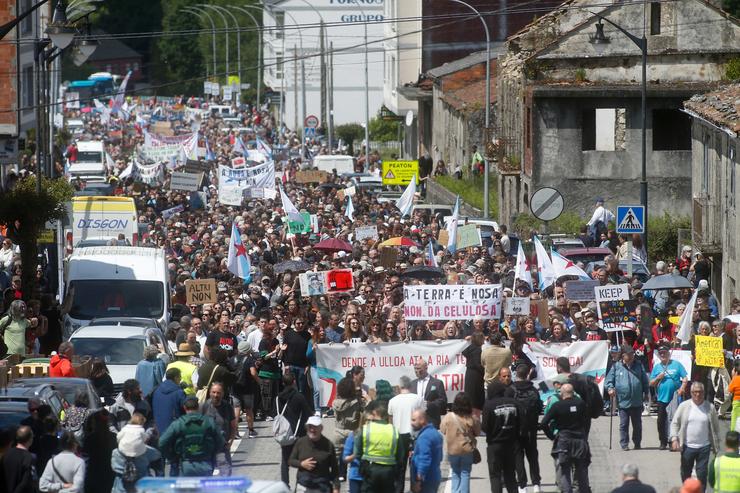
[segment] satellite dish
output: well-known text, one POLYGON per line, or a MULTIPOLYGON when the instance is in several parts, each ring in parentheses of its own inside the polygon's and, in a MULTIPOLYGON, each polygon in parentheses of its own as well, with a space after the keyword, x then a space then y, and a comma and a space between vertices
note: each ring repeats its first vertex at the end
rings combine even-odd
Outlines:
POLYGON ((406 115, 405 120, 405 125, 408 127, 412 126, 414 118, 414 115, 412 110, 409 110, 406 115))

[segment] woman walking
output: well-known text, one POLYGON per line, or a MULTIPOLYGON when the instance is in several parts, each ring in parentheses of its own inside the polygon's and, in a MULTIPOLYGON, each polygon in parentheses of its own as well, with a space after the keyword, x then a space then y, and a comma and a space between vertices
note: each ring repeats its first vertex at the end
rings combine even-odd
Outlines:
POLYGON ((473 463, 480 460, 480 456, 477 450, 476 436, 480 435, 481 427, 479 420, 473 417, 471 401, 465 392, 460 392, 456 397, 453 404, 452 411, 444 416, 439 429, 445 437, 448 459, 452 471, 451 478, 451 493, 470 493, 470 475, 473 463))

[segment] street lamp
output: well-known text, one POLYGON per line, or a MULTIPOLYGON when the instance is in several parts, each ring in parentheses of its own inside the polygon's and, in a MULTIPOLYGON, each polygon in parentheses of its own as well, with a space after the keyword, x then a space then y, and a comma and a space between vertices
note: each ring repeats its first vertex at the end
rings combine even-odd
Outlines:
POLYGON ((642 57, 641 103, 641 170, 640 193, 640 202, 644 209, 644 224, 643 243, 646 252, 648 247, 648 188, 646 168, 646 116, 647 110, 646 106, 647 84, 647 41, 644 31, 642 37, 640 38, 627 31, 617 24, 598 14, 590 12, 600 20, 595 25, 596 29, 596 33, 590 37, 590 41, 598 52, 601 52, 606 44, 610 42, 609 38, 604 34, 604 27, 602 21, 609 23, 626 36, 640 49, 642 57))
POLYGON ((61 50, 67 48, 72 42, 77 31, 69 24, 66 14, 66 8, 63 0, 60 0, 57 4, 52 18, 52 22, 48 24, 45 32, 50 38, 52 43, 61 50))
MULTIPOLYGON (((257 81, 257 108, 261 107, 261 94, 262 72, 262 27, 253 15, 243 7, 231 5, 227 5, 227 7, 241 12, 249 17, 253 22, 257 31, 258 39, 258 58, 257 81)), ((261 12, 262 9, 257 9, 261 12)), ((240 79, 241 81, 241 74, 240 79)))
POLYGON ((197 7, 201 7, 207 9, 211 9, 217 13, 221 18, 224 24, 225 42, 225 69, 227 80, 230 72, 229 63, 229 39, 228 32, 229 28, 227 19, 220 10, 213 6, 208 4, 197 4, 197 7))
POLYGON ((181 9, 181 10, 192 15, 194 15, 201 19, 204 17, 207 18, 211 25, 212 41, 213 74, 214 79, 218 77, 217 63, 216 42, 216 32, 215 23, 211 17, 208 13, 202 10, 192 6, 181 9))
MULTIPOLYGON (((239 78, 239 82, 241 85, 241 69, 240 32, 240 27, 238 21, 236 17, 232 12, 225 8, 220 6, 213 5, 212 8, 225 12, 233 21, 236 28, 237 44, 237 74, 239 78)), ((228 77, 227 82, 228 84, 228 77)))

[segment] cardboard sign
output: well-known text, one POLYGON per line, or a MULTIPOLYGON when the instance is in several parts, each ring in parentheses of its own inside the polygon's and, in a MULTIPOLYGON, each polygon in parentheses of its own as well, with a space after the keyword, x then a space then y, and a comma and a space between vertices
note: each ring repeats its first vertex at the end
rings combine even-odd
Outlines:
POLYGON ((417 159, 413 161, 383 161, 381 176, 383 185, 408 185, 411 181, 412 177, 415 176, 418 184, 419 180, 419 164, 417 159))
POLYGON ((632 305, 628 306, 618 303, 611 303, 629 300, 629 284, 598 286, 594 287, 595 300, 597 303, 597 308, 600 326, 606 331, 630 330, 634 328, 634 310, 632 311, 633 315, 633 323, 629 325, 630 319, 629 311, 632 305), (602 313, 602 303, 603 307, 608 313, 602 313), (620 322, 626 316, 627 320, 620 322), (605 322, 605 315, 607 319, 605 322))
POLYGON ((529 297, 505 297, 504 312, 505 315, 512 315, 519 316, 528 315, 530 312, 530 301, 529 297))
POLYGON ((180 172, 173 172, 170 181, 170 190, 197 191, 204 175, 201 173, 196 174, 180 172))
POLYGON ((548 301, 546 300, 530 300, 530 316, 537 317, 538 320, 543 327, 549 327, 548 301))
POLYGON ((186 302, 188 305, 193 304, 209 304, 217 302, 217 294, 216 279, 196 279, 194 280, 186 280, 184 284, 186 289, 186 302))
POLYGON ((443 229, 439 231, 438 238, 438 243, 446 247, 448 245, 449 239, 449 234, 447 230, 443 229))
POLYGON ((368 239, 376 240, 379 238, 378 234, 377 225, 367 226, 359 227, 355 228, 354 233, 356 241, 362 241, 368 239))
POLYGON ((354 279, 351 269, 335 269, 327 272, 326 276, 328 288, 328 293, 338 293, 352 291, 354 290, 354 279))
POLYGON ((637 319, 636 314, 636 309, 638 305, 637 300, 614 300, 610 301, 600 301, 598 304, 601 324, 605 331, 632 330, 635 328, 637 319))
POLYGON ((476 225, 472 224, 457 227, 457 248, 460 249, 482 245, 480 231, 476 225))
POLYGON ((296 183, 322 183, 328 181, 329 175, 326 171, 314 170, 309 171, 298 171, 295 176, 296 183))
POLYGON ((386 269, 394 269, 397 261, 398 253, 398 249, 390 247, 383 247, 380 252, 380 264, 386 269))
POLYGON ((574 301, 595 301, 595 288, 600 284, 598 280, 578 281, 572 280, 570 281, 566 281, 565 286, 565 296, 567 300, 574 301))
POLYGON ((699 366, 714 367, 719 368, 724 367, 725 363, 723 348, 722 338, 718 337, 704 336, 697 335, 695 338, 695 348, 696 364, 699 366))
POLYGON ((246 163, 246 159, 243 157, 236 157, 231 160, 231 164, 233 169, 245 167, 246 163))
POLYGON ((278 191, 264 188, 249 188, 244 190, 244 194, 245 198, 252 199, 274 199, 278 191))

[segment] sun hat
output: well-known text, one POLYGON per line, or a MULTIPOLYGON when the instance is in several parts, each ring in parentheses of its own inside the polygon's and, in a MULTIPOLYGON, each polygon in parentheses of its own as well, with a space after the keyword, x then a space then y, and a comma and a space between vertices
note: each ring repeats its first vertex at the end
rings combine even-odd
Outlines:
POLYGON ((178 346, 178 350, 179 351, 175 352, 175 356, 178 357, 194 356, 195 354, 192 350, 190 344, 185 342, 186 343, 182 343, 178 346))

